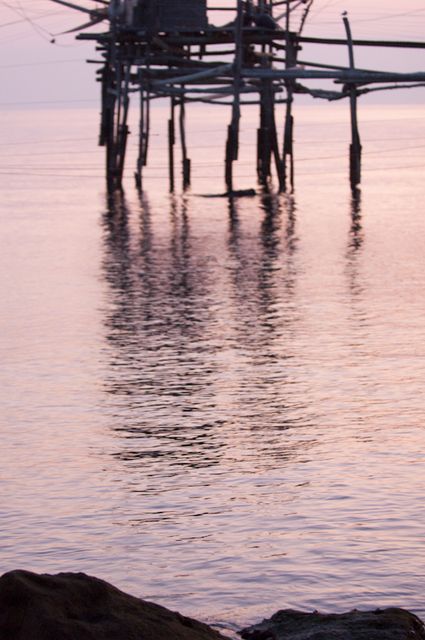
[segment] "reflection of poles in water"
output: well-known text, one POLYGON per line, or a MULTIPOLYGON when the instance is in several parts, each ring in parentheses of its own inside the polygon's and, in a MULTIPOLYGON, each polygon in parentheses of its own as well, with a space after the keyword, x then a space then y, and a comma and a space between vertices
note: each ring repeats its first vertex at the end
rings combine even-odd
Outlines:
MULTIPOLYGON (((295 228, 296 219, 295 214, 296 209, 293 197, 272 193, 265 189, 261 197, 260 206, 264 214, 260 224, 256 251, 251 234, 244 234, 239 209, 239 201, 231 197, 228 201, 229 225, 228 246, 230 257, 230 269, 235 297, 243 307, 247 306, 241 316, 240 325, 249 327, 267 325, 269 329, 279 322, 273 310, 277 301, 285 302, 285 299, 293 293, 295 281, 295 270, 293 255, 296 247, 295 228), (257 313, 253 317, 253 302, 257 302, 257 313)), ((281 309, 286 316, 285 304, 281 309)))
POLYGON ((116 191, 107 195, 105 214, 103 218, 103 227, 106 233, 106 242, 108 251, 115 253, 129 252, 129 231, 128 226, 129 210, 124 193, 121 191, 116 191))
POLYGON ((362 246, 363 242, 363 237, 361 221, 361 193, 360 189, 353 189, 352 193, 351 204, 351 218, 350 237, 350 241, 349 245, 354 251, 358 249, 362 246))
POLYGON ((359 267, 358 262, 361 255, 361 251, 364 241, 363 228, 361 222, 361 193, 359 189, 353 189, 350 204, 350 216, 351 222, 349 232, 346 254, 346 272, 350 294, 354 297, 358 297, 362 291, 362 287, 359 283, 359 267))
POLYGON ((107 299, 102 313, 105 338, 105 357, 109 363, 104 372, 103 388, 113 421, 111 427, 117 438, 113 453, 115 461, 131 462, 129 470, 137 470, 129 491, 133 489, 143 475, 140 490, 154 487, 158 461, 161 460, 161 473, 170 476, 182 475, 187 468, 203 468, 219 463, 222 444, 216 442, 217 409, 211 389, 214 379, 204 320, 209 314, 207 275, 196 259, 196 246, 191 246, 187 200, 170 199, 172 235, 170 248, 167 228, 166 240, 158 227, 154 236, 151 220, 155 220, 144 194, 140 193, 140 213, 139 228, 132 224, 136 208, 130 212, 122 193, 118 192, 108 199, 104 220, 104 246, 103 275, 107 288, 107 299), (148 468, 152 483, 139 470, 148 468), (198 341, 205 345, 205 350, 195 348, 198 341))
POLYGON ((108 197, 106 211, 103 219, 104 239, 103 276, 109 288, 108 298, 110 302, 104 310, 104 323, 107 339, 110 344, 118 340, 123 333, 130 334, 135 332, 134 321, 135 315, 132 311, 136 281, 132 264, 131 240, 129 226, 130 212, 123 192, 116 191, 108 197))
POLYGON ((287 215, 287 222, 285 230, 286 246, 287 251, 289 255, 292 255, 296 249, 296 211, 297 209, 295 200, 293 195, 288 195, 285 199, 285 204, 287 215))
POLYGON ((168 320, 181 335, 182 343, 189 337, 202 335, 204 324, 209 312, 209 273, 206 267, 208 263, 203 259, 202 254, 204 247, 194 240, 191 235, 190 214, 189 207, 190 199, 185 195, 181 197, 170 196, 170 222, 171 234, 169 242, 168 260, 161 266, 166 270, 167 294, 167 305, 170 315, 168 320))
POLYGON ((170 243, 171 266, 170 279, 170 283, 172 283, 172 293, 185 299, 191 293, 191 262, 190 239, 190 230, 189 219, 187 209, 187 201, 185 198, 177 200, 176 196, 171 196, 170 201, 170 216, 172 232, 170 243))
POLYGON ((237 245, 239 236, 239 221, 237 205, 237 199, 229 196, 228 201, 229 225, 229 246, 237 245))
POLYGON ((264 257, 272 262, 279 254, 280 239, 279 234, 281 223, 281 205, 280 198, 274 194, 265 192, 261 195, 261 207, 265 214, 261 226, 261 232, 260 236, 264 252, 264 257))
POLYGON ((140 206, 140 245, 141 267, 139 271, 139 276, 143 282, 144 290, 148 306, 153 294, 155 277, 155 263, 153 255, 154 249, 153 242, 152 219, 150 205, 145 193, 141 193, 139 198, 140 206))
POLYGON ((262 225, 262 234, 263 246, 269 251, 271 255, 275 253, 279 254, 280 250, 276 251, 282 243, 282 239, 279 232, 282 226, 282 219, 284 215, 286 219, 283 239, 285 243, 284 246, 287 253, 292 254, 295 249, 295 241, 296 205, 293 195, 277 194, 269 193, 265 191, 262 196, 261 205, 265 215, 262 225))

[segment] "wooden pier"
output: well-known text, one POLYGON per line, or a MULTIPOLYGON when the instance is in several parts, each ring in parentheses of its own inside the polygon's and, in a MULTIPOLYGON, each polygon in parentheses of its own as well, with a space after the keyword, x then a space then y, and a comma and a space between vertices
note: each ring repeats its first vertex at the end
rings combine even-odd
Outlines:
POLYGON ((352 189, 357 189, 361 179, 361 144, 357 118, 358 99, 363 94, 378 90, 425 85, 425 72, 393 73, 355 68, 355 47, 385 47, 425 49, 425 42, 357 40, 353 38, 347 14, 342 17, 346 39, 304 37, 302 33, 315 0, 233 0, 233 6, 209 7, 206 0, 95 0, 98 8, 90 10, 67 0, 51 0, 88 15, 88 22, 72 30, 79 31, 78 40, 94 40, 101 59, 88 61, 101 66, 97 72, 102 96, 100 144, 106 148, 106 178, 109 192, 122 188, 127 143, 130 100, 138 94, 139 122, 139 150, 135 176, 137 187, 143 189, 143 169, 148 163, 152 106, 157 98, 169 99, 168 142, 169 188, 173 192, 176 184, 175 145, 180 139, 183 189, 191 183, 191 165, 186 140, 186 104, 196 102, 228 107, 230 112, 224 156, 224 174, 227 193, 234 192, 233 165, 238 159, 240 122, 243 105, 259 105, 256 162, 258 180, 265 185, 275 174, 281 191, 293 190, 294 184, 294 97, 298 93, 330 101, 348 99, 351 116, 351 142, 349 152, 349 176, 352 189), (322 45, 344 45, 347 49, 345 66, 304 61, 301 56, 303 43, 322 45), (310 89, 304 82, 317 79, 334 81, 335 89, 310 89), (230 20, 223 26, 214 26, 215 11, 226 11, 230 20), (276 104, 286 104, 284 123, 276 122, 276 104), (85 33, 83 29, 97 24, 107 27, 99 33, 85 33))

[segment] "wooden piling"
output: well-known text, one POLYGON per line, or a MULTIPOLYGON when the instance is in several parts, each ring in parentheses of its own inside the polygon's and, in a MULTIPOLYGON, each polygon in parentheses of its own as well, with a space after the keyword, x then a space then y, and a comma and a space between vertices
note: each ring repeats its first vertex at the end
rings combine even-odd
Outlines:
POLYGON ((240 105, 241 75, 243 56, 243 0, 237 0, 237 12, 234 29, 235 31, 235 56, 233 66, 233 98, 231 123, 228 128, 228 133, 226 142, 225 159, 225 181, 228 193, 233 192, 233 162, 238 159, 239 149, 239 127, 241 114, 240 105))
MULTIPOLYGON (((282 160, 283 168, 283 175, 282 179, 283 187, 283 191, 287 190, 288 171, 289 177, 290 191, 293 192, 294 188, 294 146, 293 142, 294 128, 293 106, 295 87, 295 81, 289 78, 285 83, 287 95, 287 101, 284 127, 282 160)), ((285 69, 287 70, 295 67, 297 63, 298 46, 294 36, 290 30, 290 7, 288 3, 286 17, 286 33, 285 56, 285 69)))
POLYGON ((175 101, 174 97, 171 97, 170 102, 171 107, 170 112, 170 118, 168 121, 168 146, 169 168, 169 191, 174 193, 175 185, 174 162, 175 129, 175 101))
POLYGON ((185 127, 185 98, 184 93, 180 99, 179 124, 180 132, 180 136, 182 155, 182 166, 183 188, 185 190, 190 186, 191 176, 191 160, 188 158, 187 153, 186 132, 185 127))
POLYGON ((145 123, 146 119, 145 106, 145 94, 143 86, 141 84, 140 93, 140 111, 139 134, 139 150, 136 169, 135 176, 136 187, 140 190, 142 189, 142 169, 144 165, 144 161, 145 151, 144 147, 145 145, 145 123))
POLYGON ((287 191, 287 186, 288 170, 289 172, 289 182, 291 189, 291 193, 294 189, 294 169, 293 146, 293 139, 294 119, 292 114, 293 94, 292 89, 289 85, 287 88, 287 100, 285 120, 284 131, 283 156, 282 165, 283 163, 283 176, 282 180, 283 184, 283 190, 287 191))
POLYGON ((265 79, 261 81, 260 107, 260 126, 258 132, 257 156, 258 160, 258 179, 261 184, 266 184, 271 174, 271 165, 273 130, 273 109, 274 111, 272 85, 270 80, 265 79))
MULTIPOLYGON (((357 88, 355 83, 349 83, 350 107, 351 135, 351 142, 349 151, 350 167, 350 185, 353 190, 357 188, 361 181, 361 157, 362 147, 359 133, 357 113, 357 88)), ((349 58, 349 62, 350 70, 355 70, 353 41, 348 17, 344 14, 343 21, 346 30, 349 58)))
POLYGON ((115 72, 109 74, 106 90, 108 97, 107 103, 105 107, 105 114, 106 130, 105 143, 107 148, 106 161, 107 186, 109 192, 122 188, 122 183, 127 142, 128 135, 129 131, 127 123, 129 104, 129 90, 130 70, 128 66, 118 63, 110 66, 115 72))

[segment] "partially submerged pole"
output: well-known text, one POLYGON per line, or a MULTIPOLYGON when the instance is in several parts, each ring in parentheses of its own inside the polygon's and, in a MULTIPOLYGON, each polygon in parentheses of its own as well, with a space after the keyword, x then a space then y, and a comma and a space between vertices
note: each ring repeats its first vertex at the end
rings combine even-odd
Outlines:
MULTIPOLYGON (((349 83, 350 107, 351 133, 350 156, 350 185, 353 190, 361 183, 361 155, 362 149, 358 127, 357 108, 357 89, 355 83, 349 83)), ((349 21, 345 11, 343 15, 343 20, 346 32, 349 55, 349 62, 350 70, 354 70, 355 66, 354 61, 354 56, 353 41, 349 21)))
POLYGON ((180 99, 179 125, 180 131, 180 138, 182 154, 182 167, 183 185, 183 189, 186 190, 190 184, 191 176, 191 160, 188 158, 187 153, 186 132, 185 127, 185 97, 183 93, 180 99))
POLYGON ((171 96, 170 101, 170 118, 168 121, 168 146, 169 168, 169 191, 173 192, 175 188, 174 163, 174 156, 175 134, 175 98, 171 96))
POLYGON ((241 113, 240 108, 241 75, 243 56, 242 40, 243 20, 243 0, 237 0, 237 12, 235 24, 235 57, 233 67, 233 80, 234 94, 232 106, 232 115, 231 122, 228 128, 225 156, 225 179, 227 190, 230 194, 233 190, 233 162, 238 159, 239 147, 239 126, 241 113))
POLYGON ((271 159, 273 148, 272 142, 273 138, 274 109, 272 83, 271 80, 265 79, 261 80, 260 101, 260 126, 258 130, 257 153, 257 170, 260 183, 265 185, 271 175, 271 159))
MULTIPOLYGON (((289 181, 292 193, 294 189, 294 168, 293 143, 294 121, 292 110, 294 95, 295 81, 290 79, 285 81, 287 96, 287 100, 283 140, 283 152, 282 163, 283 177, 282 175, 283 190, 287 191, 287 179, 289 170, 289 181)), ((290 29, 290 5, 288 1, 286 11, 286 30, 285 53, 285 70, 295 66, 297 61, 297 50, 290 29)))
POLYGON ((141 70, 139 70, 140 92, 140 112, 139 135, 139 150, 135 175, 136 185, 138 189, 142 189, 142 170, 147 161, 147 151, 149 127, 149 97, 146 93, 143 84, 141 76, 141 70))

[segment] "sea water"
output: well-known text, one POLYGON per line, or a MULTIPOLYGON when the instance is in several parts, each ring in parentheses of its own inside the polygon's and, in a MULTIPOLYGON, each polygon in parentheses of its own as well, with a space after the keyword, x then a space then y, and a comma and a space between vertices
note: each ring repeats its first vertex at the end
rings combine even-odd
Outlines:
POLYGON ((247 111, 242 120, 240 160, 235 169, 235 187, 257 189, 257 195, 228 201, 223 195, 224 133, 229 114, 196 107, 188 112, 188 146, 193 168, 191 190, 168 194, 165 106, 154 110, 149 165, 144 174, 144 194, 136 192, 131 178, 137 152, 137 121, 132 124, 124 194, 108 198, 105 192, 103 150, 96 147, 97 111, 83 110, 2 111, 0 152, 1 216, 0 350, 1 401, 0 542, 2 571, 21 568, 42 572, 81 571, 106 579, 122 589, 201 619, 234 629, 285 607, 339 611, 400 604, 423 616, 425 452, 425 120, 419 107, 364 106, 359 110, 363 150, 362 192, 352 195, 348 183, 348 108, 315 105, 296 108, 295 193, 278 196, 273 185, 263 193, 255 181, 256 111, 247 111))

